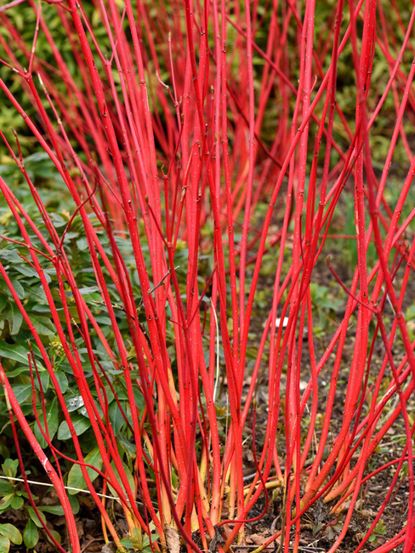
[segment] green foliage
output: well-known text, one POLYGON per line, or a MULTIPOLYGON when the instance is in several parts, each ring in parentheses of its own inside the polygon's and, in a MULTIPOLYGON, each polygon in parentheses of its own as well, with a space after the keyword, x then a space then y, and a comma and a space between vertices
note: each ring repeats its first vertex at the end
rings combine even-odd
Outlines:
MULTIPOLYGON (((0 356, 18 401, 42 447, 47 449, 49 439, 69 456, 75 456, 71 435, 41 356, 28 326, 14 302, 6 282, 0 278, 0 356), (28 355, 34 355, 37 371, 31 379, 28 355), (39 424, 33 415, 35 405, 39 424)), ((77 389, 76 381, 51 317, 50 308, 37 271, 30 261, 30 253, 24 244, 20 230, 4 199, 0 199, 0 234, 4 237, 0 244, 0 259, 49 355, 76 432, 80 439, 87 462, 99 469, 102 465, 102 459, 97 450, 89 416, 77 389)), ((88 245, 79 215, 71 220, 75 207, 70 200, 52 163, 44 155, 32 155, 25 159, 25 165, 38 189, 57 231, 61 235, 66 231, 63 247, 70 263, 80 291, 111 346, 117 350, 110 322, 95 276, 88 245)), ((130 443, 131 433, 126 423, 131 417, 125 381, 122 371, 116 369, 98 339, 92 335, 94 353, 111 384, 106 391, 109 421, 118 440, 120 451, 124 457, 126 472, 130 474, 137 453, 130 443), (120 408, 124 410, 125 418, 121 414, 120 408)), ((23 542, 28 549, 34 548, 42 533, 35 513, 31 508, 22 484, 0 479, 0 517, 11 510, 22 512, 16 526, 22 534, 23 542)), ((28 214, 42 232, 45 225, 20 175, 8 160, 4 158, 0 172, 9 184, 15 182, 13 188, 28 214)), ((83 337, 76 326, 79 321, 74 300, 68 287, 67 300, 74 323, 73 329, 76 345, 93 397, 98 400, 92 369, 86 351, 83 337)), ((3 441, 7 446, 0 449, 0 456, 13 455, 12 448, 13 441, 3 391, 0 391, 0 425, 3 441)), ((138 307, 140 303, 141 292, 134 269, 135 265, 129 242, 117 234, 115 238, 130 272, 138 307)), ((41 258, 41 263, 58 309, 58 316, 64 321, 63 309, 58 293, 58 285, 55 268, 49 259, 41 258)), ((126 343, 130 343, 127 321, 114 285, 105 273, 118 324, 126 343)), ((66 475, 67 485, 81 489, 87 489, 79 466, 62 461, 62 468, 66 475)), ((90 219, 108 256, 113 257, 108 237, 96 217, 91 215, 90 219)), ((17 474, 18 462, 5 459, 0 474, 13 476, 17 474)), ((50 509, 61 511, 60 506, 42 504, 37 503, 41 512, 59 515, 50 509)), ((34 247, 42 248, 39 240, 26 225, 34 247)), ((140 390, 135 388, 136 405, 143 407, 143 400, 140 390)), ((71 499, 75 512, 80 506, 73 490, 71 499)), ((93 481, 99 475, 91 469, 87 469, 93 481)), ((7 536, 0 534, 5 549, 7 536)))
POLYGON ((6 553, 9 551, 11 544, 20 545, 22 544, 22 536, 19 530, 12 524, 7 523, 5 524, 0 524, 0 550, 2 553, 6 553))
MULTIPOLYGON (((13 513, 13 520, 19 521, 14 524, 6 523, 0 523, 0 553, 9 551, 11 544, 18 545, 23 545, 28 549, 34 549, 38 543, 45 524, 47 524, 49 530, 60 543, 61 536, 53 527, 53 517, 60 517, 64 514, 62 507, 58 504, 54 504, 56 500, 52 491, 47 493, 41 498, 32 494, 32 498, 36 503, 36 511, 30 504, 28 495, 25 490, 22 482, 18 480, 19 476, 18 469, 19 463, 17 459, 6 458, 1 466, 0 493, 0 520, 7 520, 13 513), (18 529, 22 528, 23 532, 18 529)), ((73 507, 75 511, 80 507, 75 501, 73 507)))
MULTIPOLYGON (((130 534, 122 539, 121 542, 122 546, 128 551, 138 551, 142 553, 150 553, 153 549, 150 540, 149 536, 143 534, 140 528, 134 528, 130 534)), ((154 534, 152 537, 152 544, 156 543, 158 537, 154 534)))
MULTIPOLYGON (((73 495, 79 492, 79 490, 86 490, 87 486, 82 473, 81 467, 78 465, 73 465, 69 472, 67 484, 69 488, 69 494, 73 495)), ((100 470, 102 467, 102 456, 98 448, 96 447, 91 450, 85 458, 85 463, 94 467, 100 470)), ((98 477, 98 473, 91 468, 86 468, 91 481, 93 481, 98 477)))
MULTIPOLYGON (((23 242, 19 227, 4 201, 0 201, 0 231, 4 238, 0 245, 0 261, 5 268, 21 302, 30 315, 30 321, 46 348, 87 462, 92 468, 87 469, 90 479, 95 481, 102 466, 102 456, 97 448, 88 412, 78 391, 76 380, 68 360, 37 271, 30 259, 30 252, 23 242)), ((27 323, 12 298, 6 282, 0 281, 0 355, 18 401, 41 446, 46 449, 51 441, 69 456, 74 456, 73 437, 59 405, 56 393, 27 323), (29 371, 29 357, 35 361, 36 372, 29 371)), ((53 164, 45 153, 25 155, 25 166, 32 181, 40 192, 58 234, 65 237, 63 248, 76 279, 78 288, 114 352, 117 347, 90 255, 90 249, 79 214, 73 218, 75 208, 53 164)), ((73 327, 72 346, 79 356, 99 418, 114 432, 123 461, 123 470, 133 489, 137 486, 132 477, 136 454, 129 424, 131 409, 123 373, 115 367, 98 338, 92 334, 93 353, 105 377, 104 384, 107 410, 99 402, 96 379, 79 327, 80 318, 70 286, 56 278, 56 266, 46 257, 40 261, 57 306, 57 315, 63 323, 66 315, 58 291, 58 284, 64 286, 73 327)), ((27 492, 20 482, 0 479, 0 517, 18 513, 16 525, 0 522, 0 551, 8 551, 12 544, 34 549, 40 538, 44 513, 62 516, 60 505, 42 503, 45 497, 34 497, 40 514, 30 506, 27 492)), ((314 316, 314 336, 322 337, 328 334, 342 314, 344 299, 337 298, 338 286, 312 283, 310 289, 314 316)), ((338 65, 336 102, 353 132, 356 103, 356 80, 350 41, 341 54, 338 65)), ((42 1, 43 16, 72 77, 83 94, 82 69, 67 29, 62 32, 58 9, 42 1)), ((373 126, 370 138, 375 169, 382 168, 388 151, 391 130, 396 116, 393 95, 389 95, 373 126)), ((331 61, 330 40, 333 34, 333 17, 336 0, 318 3, 315 20, 317 42, 330 45, 314 63, 317 90, 321 77, 319 63, 325 73, 331 61)), ((0 160, 0 173, 14 189, 38 229, 45 232, 45 224, 13 163, 4 155, 0 160)), ((36 44, 39 68, 47 69, 53 82, 50 95, 58 94, 63 106, 68 106, 66 83, 54 69, 55 61, 45 35, 42 31, 36 44)), ((279 101, 281 82, 276 77, 259 133, 267 144, 272 145, 282 108, 279 101)), ((297 44, 301 36, 300 25, 289 25, 281 66, 287 66, 287 78, 296 86, 300 71, 297 44)), ((0 391, 0 427, 3 431, 0 453, 4 460, 1 474, 15 479, 18 474, 18 463, 2 441, 12 442, 4 395, 0 391)), ((12 129, 17 130, 24 154, 33 151, 34 137, 29 137, 24 122, 14 109, 6 106, 0 115, 0 126, 10 137, 12 129)), ((120 305, 117 290, 103 269, 120 331, 129 352, 132 379, 136 382, 137 371, 125 313, 120 305)), ((111 57, 110 44, 96 3, 84 1, 84 21, 89 20, 96 33, 95 49, 100 49, 104 59, 111 57)), ((384 90, 391 69, 386 56, 378 49, 375 54, 369 110, 375 106, 384 90)), ((266 280, 272 278, 275 265, 275 251, 265 254, 261 274, 265 283, 255 297, 257 308, 252 314, 262 323, 270 301, 266 280)), ((12 10, 8 16, 26 44, 31 45, 35 23, 35 11, 24 3, 19 10, 12 10)), ((62 469, 74 511, 79 508, 78 491, 87 488, 80 466, 62 460, 62 469)), ((116 234, 115 239, 130 273, 139 318, 145 332, 146 322, 140 309, 141 293, 129 241, 116 234)), ((212 228, 201 232, 201 242, 211 242, 199 258, 197 285, 202 288, 214 270, 212 228)), ((5 67, 3 76, 9 88, 30 116, 35 114, 27 88, 10 68, 5 67)), ((178 242, 175 261, 180 293, 185 302, 187 281, 188 251, 185 242, 178 242)), ((254 30, 256 43, 265 51, 268 47, 268 31, 272 12, 262 5, 255 6, 260 24, 254 30)), ((355 235, 353 194, 346 190, 340 233, 355 235)), ((137 529, 121 541, 124 548, 134 551, 151 551, 149 539, 137 529)), ((241 48, 236 48, 229 67, 237 86, 243 86, 246 73, 241 48)), ((253 58, 254 86, 258 106, 262 88, 261 80, 266 62, 256 51, 253 58)), ((351 141, 337 113, 334 124, 334 139, 345 151, 351 141)), ((112 250, 106 233, 95 216, 89 215, 106 255, 112 258, 112 250)), ((352 238, 346 251, 337 252, 345 265, 356 266, 356 243, 352 238)), ((256 346, 246 345, 247 369, 256 358, 259 331, 247 335, 256 346)), ((171 326, 167 330, 167 350, 175 373, 175 340, 171 326)), ((228 426, 229 411, 217 404, 219 431, 228 426)), ((228 39, 230 50, 235 42, 245 40, 229 25, 228 39)), ((400 163, 408 158, 400 141, 392 161, 400 163)), ((167 56, 159 55, 161 79, 168 79, 167 56)), ((137 385, 134 390, 136 406, 142 407, 144 401, 137 385)), ((288 111, 294 111, 296 95, 288 91, 288 111)), ((367 253, 368 265, 372 266, 376 256, 371 243, 367 253)), ((208 45, 214 49, 212 26, 201 30, 208 33, 208 45)), ((172 469, 171 479, 175 489, 181 485, 178 474, 172 469)), ((166 39, 155 46, 157 55, 166 51, 166 39)), ((150 90, 158 84, 153 71, 149 71, 150 90)), ((410 139, 414 136, 409 120, 403 127, 410 139)), ((120 89, 122 77, 114 71, 115 88, 120 89)), ((42 247, 27 225, 34 247, 42 247)), ((405 58, 400 67, 407 74, 410 60, 405 58)), ((283 21, 285 6, 280 4, 277 17, 283 21)), ((17 51, 18 60, 24 67, 28 59, 17 51)), ((410 307, 405 314, 410 323, 415 317, 410 307)), ((156 110, 159 100, 149 99, 152 111, 156 110)), ((6 26, 0 32, 6 43, 9 34, 6 26)), ((373 536, 385 533, 379 523, 373 536)), ((346 14, 342 24, 342 34, 349 22, 346 14)), ((156 3, 148 13, 152 16, 158 13, 156 3)), ((98 54, 97 62, 98 72, 104 74, 98 54)), ((146 49, 146 32, 139 38, 146 49)), ((321 115, 323 98, 315 113, 321 115)), ((341 529, 333 527, 332 540, 341 529)), ((333 150, 333 166, 338 160, 337 153, 333 150)), ((209 307, 209 292, 202 300, 209 307)), ((230 124, 237 119, 233 112, 229 117, 230 124)), ((237 227, 236 244, 242 240, 237 227)), ((304 9, 301 2, 291 11, 304 9)), ((218 359, 224 365, 222 347, 218 359)), ((109 485, 109 493, 116 494, 115 490, 109 485)), ((311 137, 318 127, 310 128, 311 137)), ((44 109, 50 109, 44 98, 44 109)), ((209 347, 209 336, 203 337, 209 347)), ((93 94, 86 97, 93 102, 93 94)), ((250 286, 249 277, 244 284, 250 286)))
MULTIPOLYGON (((25 246, 15 243, 23 241, 18 226, 4 200, 0 200, 0 232, 5 237, 0 244, 0 260, 4 266, 36 330, 49 346, 49 352, 54 361, 55 368, 64 374, 60 376, 64 392, 68 387, 66 380, 69 369, 54 325, 51 319, 49 306, 36 270, 30 262, 30 254, 25 246)), ((84 237, 82 224, 79 217, 75 217, 65 236, 64 249, 76 278, 80 293, 88 303, 97 321, 101 324, 109 340, 111 337, 110 320, 104 309, 104 304, 96 280, 90 256, 88 243, 84 237)), ((2 280, 0 284, 0 329, 2 341, 0 352, 11 370, 19 364, 27 365, 27 344, 32 335, 12 299, 7 284, 2 280)), ((40 186, 41 195, 47 208, 51 210, 50 216, 57 232, 61 234, 67 229, 74 207, 70 205, 67 195, 56 178, 57 174, 49 159, 34 155, 24 160, 25 164, 35 184, 40 186), (54 191, 49 190, 53 180, 54 191)), ((45 228, 42 220, 27 189, 22 185, 18 195, 29 215, 41 231, 45 228)), ((55 267, 50 261, 44 260, 42 267, 54 296, 55 302, 59 305, 55 267)), ((106 253, 110 258, 112 254, 108 238, 95 217, 91 216, 91 220, 106 253)), ((128 330, 122 309, 118 308, 117 297, 114 285, 108 280, 108 284, 121 329, 128 330)), ((123 253, 127 267, 134 268, 132 252, 128 250, 128 242, 117 236, 116 240, 123 253)), ((0 167, 0 172, 10 180, 13 170, 11 165, 5 164, 0 167)), ((72 315, 76 318, 75 304, 68 289, 68 301, 72 315)), ((141 294, 136 276, 131 274, 138 302, 141 294)), ((29 231, 33 245, 40 248, 40 241, 29 231)), ((107 368, 108 362, 101 351, 96 351, 101 360, 107 368)), ((79 346, 83 342, 79 336, 79 346)))
POLYGON ((380 519, 375 528, 373 533, 372 534, 369 538, 369 543, 373 544, 373 545, 380 541, 385 535, 387 532, 387 528, 384 521, 380 519))
POLYGON ((310 285, 310 290, 312 303, 315 314, 313 330, 314 337, 322 337, 327 333, 333 324, 333 322, 341 311, 344 306, 344 300, 336 297, 337 292, 327 286, 312 282, 310 285))
MULTIPOLYGON (((42 16, 59 53, 66 64, 74 83, 82 89, 84 85, 79 61, 74 55, 71 41, 63 30, 62 23, 55 5, 47 2, 41 2, 42 16)), ((0 91, 0 99, 2 106, 0 113, 0 129, 12 140, 12 130, 18 133, 21 145, 25 154, 32 152, 35 142, 34 137, 28 131, 25 121, 9 103, 4 103, 4 95, 0 91)), ((36 44, 36 54, 37 62, 53 82, 57 92, 62 98, 68 97, 68 90, 64 81, 56 70, 57 64, 51 47, 45 34, 40 30, 36 44)), ((32 44, 35 31, 36 19, 36 14, 32 6, 25 2, 20 4, 17 9, 7 10, 7 18, 12 26, 18 31, 26 45, 32 44)), ((2 78, 28 115, 32 117, 37 122, 36 110, 26 84, 22 82, 21 77, 11 68, 2 65, 2 78)), ((97 10, 92 2, 87 1, 82 4, 84 12, 90 20, 104 55, 108 56, 110 49, 109 39, 97 10)), ((28 62, 21 48, 14 48, 13 53, 18 64, 23 68, 27 68, 28 62)), ((10 41, 10 28, 2 23, 0 27, 0 34, 7 45, 10 41)), ((0 59, 9 59, 4 47, 0 42, 0 59)), ((47 111, 51 108, 45 96, 42 101, 44 107, 47 111)), ((99 70, 104 70, 98 65, 99 70)))
POLYGON ((411 341, 415 339, 415 305, 410 305, 407 309, 405 313, 405 318, 407 322, 407 326, 411 341))

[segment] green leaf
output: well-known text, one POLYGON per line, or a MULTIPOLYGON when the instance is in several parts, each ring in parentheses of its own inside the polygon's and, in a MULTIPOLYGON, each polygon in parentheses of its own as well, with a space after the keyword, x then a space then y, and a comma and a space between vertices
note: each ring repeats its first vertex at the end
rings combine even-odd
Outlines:
POLYGON ((18 459, 14 459, 6 458, 2 465, 2 470, 4 475, 10 477, 14 477, 16 476, 19 463, 18 459))
MULTIPOLYGON (((61 538, 60 534, 56 531, 52 529, 49 529, 50 534, 51 534, 58 543, 61 543, 61 538)), ((52 543, 50 539, 48 536, 48 541, 52 543)))
POLYGON ((16 399, 20 405, 24 403, 31 397, 32 393, 32 388, 31 384, 22 384, 24 385, 19 385, 13 386, 13 390, 15 394, 16 398, 16 399))
MULTIPOLYGON (((40 422, 45 432, 47 427, 48 434, 49 439, 52 440, 56 433, 59 425, 59 410, 57 400, 55 397, 49 405, 49 402, 47 407, 46 422, 46 429, 44 424, 43 415, 40 419, 40 422)), ((40 444, 42 448, 45 448, 48 444, 41 432, 37 423, 36 422, 34 429, 34 433, 40 444)))
MULTIPOLYGON (((85 432, 85 431, 91 427, 90 422, 87 418, 80 415, 73 415, 72 420, 77 436, 79 436, 85 432)), ((71 438, 70 430, 67 422, 63 420, 59 426, 57 436, 59 440, 67 440, 71 438)))
MULTIPOLYGON (((41 386, 44 393, 48 390, 50 382, 50 377, 47 371, 45 370, 41 370, 43 371, 39 371, 39 374, 41 386)), ((40 390, 40 386, 38 380, 36 380, 36 387, 40 390)))
POLYGON ((134 545, 131 539, 132 538, 126 537, 124 539, 123 537, 120 541, 121 544, 128 549, 133 549, 134 547, 134 545))
POLYGON ((118 446, 121 452, 126 455, 127 458, 131 460, 135 459, 137 455, 137 450, 135 444, 134 444, 130 442, 122 435, 120 435, 118 439, 118 446))
MULTIPOLYGON (((14 497, 14 492, 4 496, 0 501, 0 513, 4 512, 10 509, 11 508, 11 504, 14 497)), ((1 553, 1 549, 0 551, 1 553)))
POLYGON ((16 495, 15 494, 11 501, 10 505, 12 509, 17 510, 21 509, 23 506, 24 505, 24 501, 23 497, 16 495))
POLYGON ((55 376, 59 383, 61 390, 62 394, 65 394, 67 390, 69 385, 67 376, 61 371, 57 371, 56 373, 55 371, 55 376))
POLYGON ((8 553, 10 549, 10 542, 8 538, 4 536, 0 535, 0 552, 3 553, 8 553))
POLYGON ((79 251, 86 251, 88 248, 88 243, 87 239, 82 237, 83 238, 80 238, 76 241, 77 247, 79 251))
POLYGON ((3 480, 0 480, 0 497, 3 497, 10 494, 13 494, 14 490, 14 486, 13 485, 10 481, 5 480, 1 479, 3 480))
POLYGON ((14 525, 7 523, 5 524, 0 524, 0 535, 4 536, 14 544, 19 545, 22 543, 22 536, 20 532, 14 525))
POLYGON ((136 405, 140 410, 143 409, 144 405, 144 399, 142 394, 138 388, 134 388, 134 396, 136 404, 136 405))
MULTIPOLYGON (((115 435, 117 436, 122 427, 125 425, 125 421, 122 415, 118 405, 115 401, 110 404, 109 409, 109 416, 111 423, 111 425, 115 435)), ((128 402, 121 402, 121 406, 128 416, 128 402)))
POLYGON ((46 524, 46 519, 42 512, 39 512, 40 517, 39 517, 35 511, 32 507, 28 506, 27 508, 31 521, 38 527, 43 529, 43 525, 41 520, 40 519, 42 519, 44 524, 46 524))
POLYGON ((31 317, 31 321, 34 327, 38 333, 42 336, 54 336, 56 331, 53 326, 49 318, 40 316, 36 317, 32 315, 31 317))
POLYGON ((73 396, 69 398, 66 398, 66 404, 68 411, 68 412, 72 412, 84 406, 84 401, 81 395, 76 395, 78 396, 73 396))
MULTIPOLYGON (((87 485, 82 474, 81 469, 79 465, 73 465, 69 472, 68 477, 67 485, 70 487, 85 490, 87 489, 87 485)), ((102 468, 102 457, 101 453, 97 447, 92 450, 85 457, 85 463, 86 463, 95 467, 99 470, 102 468)), ((97 478, 98 474, 94 469, 88 468, 87 472, 92 482, 97 478)), ((68 490, 69 495, 74 495, 78 493, 77 491, 73 490, 68 490)))
POLYGON ((74 515, 78 514, 80 509, 80 504, 78 499, 77 496, 73 495, 68 495, 69 503, 70 501, 72 511, 74 515))
MULTIPOLYGON (((9 379, 13 379, 17 376, 23 376, 27 375, 27 369, 20 364, 16 367, 16 368, 8 370, 7 371, 7 375, 9 379)), ((3 322, 0 319, 0 323, 3 322)), ((27 382, 27 377, 26 380, 27 382)))
MULTIPOLYGON (((133 475, 128 467, 125 463, 122 463, 123 469, 128 482, 130 487, 134 494, 135 487, 136 487, 133 475)), ((117 497, 118 495, 115 489, 109 484, 108 485, 109 489, 114 496, 117 497)), ((114 463, 112 461, 111 465, 113 469, 115 474, 119 474, 116 468, 114 463)), ((120 484, 123 488, 123 486, 120 481, 120 484)))
MULTIPOLYGON (((0 313, 8 306, 9 302, 7 298, 1 295, 0 296, 0 313)), ((2 292, 0 289, 0 293, 2 292)))
POLYGON ((16 264, 14 268, 20 273, 25 276, 31 278, 35 277, 38 278, 38 274, 36 270, 31 266, 27 263, 23 263, 20 261, 22 261, 20 257, 19 258, 19 264, 16 264))
POLYGON ((64 515, 64 511, 62 506, 60 505, 44 505, 46 506, 42 506, 38 507, 39 510, 46 513, 57 516, 62 516, 64 515))
POLYGON ((13 345, 2 342, 0 345, 0 356, 8 360, 13 360, 22 363, 24 363, 26 367, 28 364, 28 352, 27 348, 26 348, 21 345, 13 345))
POLYGON ((97 295, 98 292, 99 294, 99 288, 96 286, 87 286, 85 287, 79 288, 79 290, 78 290, 81 295, 85 297, 97 295))
POLYGON ((411 321, 415 320, 415 305, 410 305, 412 306, 409 306, 405 313, 405 318, 407 321, 411 321))
POLYGON ((24 543, 27 548, 31 549, 35 547, 39 540, 39 532, 37 527, 33 520, 29 519, 26 525, 23 533, 23 537, 24 543))
MULTIPOLYGON (((15 279, 11 279, 13 286, 19 298, 20 299, 24 299, 25 295, 25 291, 23 287, 19 281, 15 279)), ((16 305, 13 303, 9 304, 14 307, 15 307, 16 311, 18 309, 16 305)))
POLYGON ((9 323, 10 334, 15 337, 17 333, 18 334, 23 322, 23 316, 15 305, 11 302, 9 311, 6 316, 9 323))
MULTIPOLYGON (((11 265, 12 263, 13 268, 17 268, 19 264, 23 261, 21 257, 19 255, 16 249, 13 249, 7 248, 5 249, 1 249, 0 251, 0 255, 2 259, 3 260, 7 263, 8 261, 11 265)), ((12 218, 12 214, 10 211, 9 213, 12 218)))

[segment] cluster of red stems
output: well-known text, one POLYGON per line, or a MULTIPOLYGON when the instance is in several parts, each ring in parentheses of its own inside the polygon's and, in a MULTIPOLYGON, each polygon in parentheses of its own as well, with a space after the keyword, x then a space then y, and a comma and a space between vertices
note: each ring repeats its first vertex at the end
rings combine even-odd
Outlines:
MULTIPOLYGON (((299 551, 304 516, 316 501, 328 502, 332 513, 343 513, 339 533, 328 551, 335 552, 345 538, 362 490, 383 470, 389 479, 379 509, 354 551, 363 551, 405 473, 408 487, 407 519, 401 521, 401 529, 373 551, 414 550, 413 418, 407 410, 415 387, 415 351, 403 314, 406 291, 415 267, 415 241, 410 231, 415 209, 403 221, 401 216, 415 173, 415 159, 403 123, 415 113, 414 64, 403 66, 403 55, 414 51, 413 34, 415 7, 408 2, 408 13, 400 15, 397 0, 390 2, 395 29, 379 0, 334 1, 325 21, 316 20, 316 0, 259 2, 91 0, 99 23, 88 20, 85 0, 48 0, 48 10, 55 10, 79 74, 75 78, 44 16, 45 2, 15 0, 1 7, 3 66, 13 70, 33 108, 25 111, 8 81, 0 80, 3 98, 23 118, 40 151, 46 152, 73 198, 74 208, 66 231, 59 235, 26 168, 19 144, 1 134, 7 155, 13 158, 44 219, 41 232, 7 183, 0 177, 1 192, 19 226, 28 261, 38 272, 58 337, 83 400, 103 463, 94 484, 54 370, 54 365, 3 265, 0 271, 41 355, 73 439, 77 462, 100 514, 106 536, 124 550, 107 501, 98 492, 112 486, 130 529, 149 535, 153 550, 173 550, 171 532, 178 534, 189 551, 208 550, 213 541, 222 553, 244 540, 246 525, 262 518, 249 516, 253 507, 265 498, 265 513, 273 486, 282 488, 281 523, 256 551, 278 540, 282 551, 299 551), (336 258, 326 261, 345 307, 322 351, 314 336, 310 285, 345 193, 354 199, 355 235, 336 238, 356 241, 357 261, 351 281, 346 285, 336 271, 336 258), (93 341, 99 340, 116 370, 123 371, 130 405, 130 425, 136 450, 133 482, 128 478, 107 413, 105 388, 111 383, 94 354, 93 341), (111 321, 115 347, 110 344, 79 290, 76 276, 65 252, 65 235, 75 217, 81 218, 98 287, 111 321), (263 329, 256 334, 256 362, 247 370, 247 350, 265 253, 275 259, 273 286, 268 283, 268 309, 263 311, 263 329), (370 134, 389 97, 395 110, 382 172, 374 172, 370 134), (337 103, 339 62, 345 49, 351 47, 354 119, 344 114, 337 103), (141 289, 140 307, 147 321, 140 323, 130 275, 114 238, 115 231, 130 241, 141 289), (388 463, 369 468, 370 461, 396 424, 405 430, 404 446, 388 463), (407 158, 394 206, 387 192, 391 166, 398 141, 407 158), (32 43, 26 43, 10 15, 24 5, 35 13, 32 43), (267 385, 267 419, 259 433, 254 419, 259 376, 267 385), (120 332, 105 273, 115 287, 129 327, 129 339, 120 332), (390 72, 380 94, 371 79, 376 51, 390 72), (188 248, 185 293, 178 277, 175 256, 178 240, 188 248), (81 331, 96 385, 95 390, 87 379, 74 339, 81 331), (105 253, 89 214, 94 213, 110 239, 112 255, 105 253), (244 479, 244 452, 252 448, 256 474, 244 479), (210 255, 214 269, 201 284, 200 255, 210 255), (40 36, 47 41, 53 65, 36 53, 40 36), (51 290, 45 274, 45 262, 55 270, 59 290, 51 290), (227 428, 221 428, 217 408, 228 407, 227 428), (76 305, 78 322, 74 322, 68 304, 68 288, 76 305), (376 246, 376 261, 368 268, 367 253, 369 244, 376 246), (275 129, 271 140, 261 138, 264 124, 275 129), (174 359, 168 349, 167 331, 174 334, 174 359), (327 40, 319 40, 317 23, 328 29, 327 40), (138 388, 144 399, 144 408, 137 407, 134 392, 138 388), (99 44, 104 29, 110 52, 99 44), (320 387, 323 376, 329 386, 323 398, 320 387), (339 388, 339 377, 347 371, 347 384, 339 388), (251 224, 259 211, 263 214, 260 226, 251 224), (334 410, 341 401, 342 418, 334 410), (262 29, 262 47, 255 38, 262 29)), ((69 458, 51 441, 42 449, 20 407, 3 366, 0 376, 16 434, 19 427, 50 478, 65 513, 70 551, 80 553, 81 546, 59 463, 69 458)))

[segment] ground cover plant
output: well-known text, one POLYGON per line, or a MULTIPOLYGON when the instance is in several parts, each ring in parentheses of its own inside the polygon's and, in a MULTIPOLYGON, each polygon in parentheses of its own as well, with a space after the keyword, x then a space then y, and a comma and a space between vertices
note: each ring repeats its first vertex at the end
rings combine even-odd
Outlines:
POLYGON ((0 551, 188 551, 397 551, 412 552, 415 541, 413 458, 415 361, 414 261, 414 7, 404 1, 348 0, 263 2, 108 0, 6 0, 0 8, 0 88, 2 96, 0 178, 0 427, 0 551))

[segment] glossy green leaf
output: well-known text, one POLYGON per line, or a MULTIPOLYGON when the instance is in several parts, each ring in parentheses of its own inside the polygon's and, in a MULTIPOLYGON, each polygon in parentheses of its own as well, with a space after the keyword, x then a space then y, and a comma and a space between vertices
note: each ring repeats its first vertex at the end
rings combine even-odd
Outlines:
MULTIPOLYGON (((83 490, 87 489, 87 485, 82 474, 81 469, 79 465, 73 465, 69 472, 67 484, 69 487, 83 490)), ((103 464, 102 457, 101 453, 97 447, 92 450, 85 457, 85 463, 91 465, 99 470, 101 469, 103 464)), ((87 468, 87 472, 92 482, 97 478, 98 474, 96 471, 91 468, 87 468)), ((68 494, 74 495, 78 493, 76 490, 68 490, 68 494)))
MULTIPOLYGON (((56 433, 58 429, 59 423, 59 410, 58 405, 57 398, 55 398, 47 405, 46 422, 46 426, 44 423, 43 417, 44 416, 40 415, 40 422, 45 433, 47 427, 48 435, 49 439, 52 440, 56 433)), ((43 436, 41 432, 37 423, 36 422, 34 429, 34 433, 40 444, 43 449, 48 445, 46 440, 43 436)))
POLYGON ((10 360, 16 361, 22 363, 26 366, 28 365, 28 350, 26 347, 17 344, 15 345, 8 344, 4 342, 0 344, 0 357, 10 360))
MULTIPOLYGON (((80 415, 73 415, 72 420, 77 436, 79 436, 91 427, 89 419, 80 415)), ((67 421, 62 421, 59 426, 57 436, 59 440, 66 440, 71 439, 71 435, 69 427, 67 421)))
MULTIPOLYGON (((117 402, 114 401, 110 404, 109 409, 109 414, 111 425, 115 435, 117 435, 125 424, 125 421, 123 417, 117 402)), ((121 406, 128 417, 129 410, 127 402, 120 402, 121 406)))
POLYGON ((36 387, 38 390, 42 389, 43 393, 46 393, 49 387, 50 381, 50 377, 47 371, 45 370, 39 370, 40 385, 38 380, 36 377, 36 387))
POLYGON ((25 402, 28 401, 32 394, 32 388, 31 384, 22 384, 24 385, 19 385, 13 386, 13 390, 15 394, 16 398, 16 399, 20 405, 25 402))
POLYGON ((57 371, 56 373, 55 371, 55 376, 59 383, 62 394, 65 394, 68 389, 69 385, 67 376, 61 371, 57 371))

